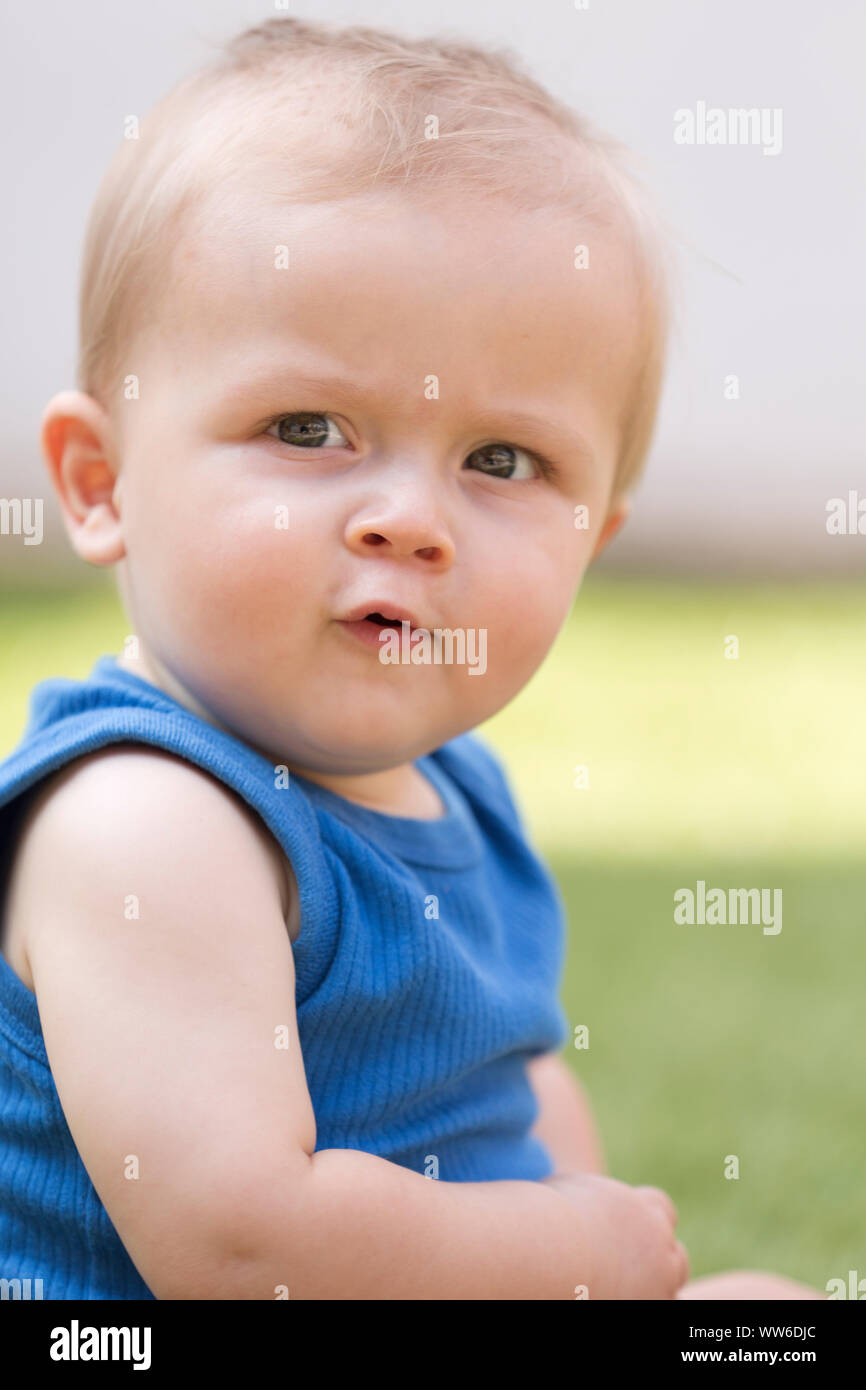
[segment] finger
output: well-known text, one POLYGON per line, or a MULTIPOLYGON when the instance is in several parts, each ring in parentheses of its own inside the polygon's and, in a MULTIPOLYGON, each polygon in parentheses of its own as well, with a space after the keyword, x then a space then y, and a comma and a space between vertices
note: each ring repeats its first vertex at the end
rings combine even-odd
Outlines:
POLYGON ((637 1190, 651 1196, 663 1209, 671 1225, 675 1227, 678 1221, 678 1215, 677 1210, 668 1194, 661 1189, 653 1186, 641 1186, 637 1190))

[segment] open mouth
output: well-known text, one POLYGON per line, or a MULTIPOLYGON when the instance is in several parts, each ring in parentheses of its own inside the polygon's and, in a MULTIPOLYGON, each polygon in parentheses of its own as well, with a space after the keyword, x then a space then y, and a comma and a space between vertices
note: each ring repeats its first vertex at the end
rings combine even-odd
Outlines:
POLYGON ((387 618, 378 612, 367 614, 365 621, 376 625, 380 627, 393 628, 401 630, 402 620, 398 618, 387 618))
POLYGON ((401 616, 379 610, 372 610, 366 614, 361 613, 356 617, 349 617, 339 620, 339 625, 345 631, 370 650, 381 653, 386 642, 383 634, 394 634, 394 638, 389 637, 388 642, 395 641, 402 643, 404 637, 414 637, 421 629, 407 616, 401 616))

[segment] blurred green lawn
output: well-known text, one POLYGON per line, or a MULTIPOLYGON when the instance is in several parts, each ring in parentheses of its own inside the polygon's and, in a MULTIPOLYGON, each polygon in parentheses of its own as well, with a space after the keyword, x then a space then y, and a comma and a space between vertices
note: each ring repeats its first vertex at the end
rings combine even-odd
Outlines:
MULTIPOLYGON (((544 667, 510 706, 481 728, 502 753, 532 837, 559 878, 571 923, 564 999, 571 1023, 589 1026, 590 1049, 565 1053, 590 1090, 612 1174, 629 1182, 658 1184, 673 1195, 695 1275, 736 1267, 771 1269, 820 1287, 853 1269, 866 1276, 861 1164, 866 1150, 862 984, 866 962, 866 598, 861 585, 680 582, 589 577, 544 667), (764 936, 759 925, 677 927, 673 920, 673 892, 700 879, 711 886, 782 888, 783 928, 764 936), (739 1180, 723 1177, 728 1154, 739 1157, 739 1180), (723 656, 728 635, 739 638, 739 659, 723 656), (588 767, 589 788, 573 786, 576 766, 588 767)), ((81 592, 16 595, 0 617, 0 756, 21 736, 31 686, 50 675, 85 676, 100 653, 119 650, 128 625, 110 582, 81 592)))

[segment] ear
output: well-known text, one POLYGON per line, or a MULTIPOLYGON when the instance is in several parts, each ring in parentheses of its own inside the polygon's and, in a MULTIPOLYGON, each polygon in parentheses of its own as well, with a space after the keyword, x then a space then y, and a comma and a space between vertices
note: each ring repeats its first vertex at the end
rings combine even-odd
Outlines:
POLYGON ((43 454, 61 509, 66 530, 75 551, 86 562, 97 565, 110 565, 123 558, 125 551, 119 507, 121 481, 115 470, 112 429, 107 413, 95 399, 83 392, 70 390, 54 395, 43 413, 40 439, 43 454))
POLYGON ((607 545, 619 531, 624 524, 631 512, 631 502, 629 498, 624 496, 617 501, 605 521, 590 559, 594 559, 607 545))

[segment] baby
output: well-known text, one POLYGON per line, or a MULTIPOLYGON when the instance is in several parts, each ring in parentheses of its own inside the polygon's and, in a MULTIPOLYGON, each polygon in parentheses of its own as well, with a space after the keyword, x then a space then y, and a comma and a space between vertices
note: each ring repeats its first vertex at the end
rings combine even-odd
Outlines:
POLYGON ((45 1299, 644 1299, 820 1296, 774 1275, 739 1273, 693 1281, 669 1196, 609 1178, 585 1095, 559 1054, 570 1031, 558 997, 565 919, 558 887, 528 841, 498 757, 473 729, 508 704, 537 670, 566 619, 588 564, 620 529, 653 432, 667 321, 663 238, 621 152, 501 56, 473 46, 281 19, 240 34, 212 65, 182 82, 123 143, 96 198, 83 257, 79 390, 57 394, 46 409, 42 445, 73 547, 88 564, 116 567, 132 633, 121 657, 100 656, 87 680, 48 679, 33 692, 29 727, 0 770, 0 803, 9 844, 0 966, 0 1275, 41 1280, 45 1299))

